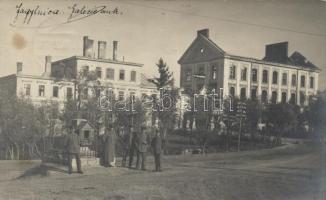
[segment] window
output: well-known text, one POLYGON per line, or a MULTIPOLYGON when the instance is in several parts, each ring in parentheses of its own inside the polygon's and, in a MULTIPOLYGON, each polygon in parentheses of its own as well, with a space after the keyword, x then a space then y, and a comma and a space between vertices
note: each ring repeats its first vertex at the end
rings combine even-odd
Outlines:
POLYGON ((271 100, 272 104, 276 104, 277 100, 277 92, 275 91, 272 92, 272 96, 271 100))
POLYGON ((257 69, 252 69, 252 82, 255 82, 256 84, 257 80, 257 69))
POLYGON ((281 101, 282 103, 286 103, 287 99, 287 93, 286 92, 282 92, 281 101))
POLYGON ((242 81, 246 81, 247 79, 247 68, 245 67, 241 69, 241 79, 242 81))
POLYGON ((287 85, 287 75, 288 74, 284 73, 282 75, 282 85, 287 85))
POLYGON ((217 79, 217 67, 216 66, 212 66, 212 75, 211 73, 212 79, 217 79))
POLYGON ((301 76, 301 87, 305 87, 305 76, 301 76))
POLYGON ((88 74, 89 70, 89 66, 83 66, 82 71, 83 69, 83 76, 86 76, 88 74))
POLYGON ((25 95, 28 96, 32 95, 31 94, 31 84, 25 84, 24 87, 25 91, 25 95))
POLYGON ((135 101, 135 92, 130 92, 130 100, 135 101))
POLYGON ((186 81, 191 81, 191 70, 187 70, 186 73, 186 81))
POLYGON ((267 91, 265 90, 262 91, 261 99, 262 103, 267 103, 267 91))
POLYGON ((273 74, 272 80, 272 84, 277 84, 278 82, 278 72, 274 71, 273 74))
POLYGON ((256 99, 257 97, 257 89, 252 89, 251 92, 251 99, 256 99))
POLYGON ((66 95, 68 100, 72 99, 72 88, 68 87, 67 90, 67 94, 66 95))
POLYGON ((198 67, 198 75, 205 75, 205 67, 201 65, 201 66, 198 67))
POLYGON ((119 80, 125 80, 125 70, 120 70, 119 73, 119 80))
POLYGON ((246 88, 241 88, 240 93, 240 98, 241 100, 245 100, 246 98, 246 88))
POLYGON ((84 133, 84 139, 89 139, 90 133, 90 131, 89 130, 85 130, 84 133))
POLYGON ((290 104, 294 105, 296 101, 296 97, 295 93, 292 93, 290 98, 290 102, 289 100, 290 104))
POLYGON ((292 86, 296 86, 297 82, 296 84, 297 81, 295 80, 297 79, 295 73, 294 75, 293 73, 291 82, 292 86))
POLYGON ((303 105, 305 104, 305 100, 306 96, 305 96, 304 92, 300 92, 300 104, 303 105))
POLYGON ((262 84, 263 83, 268 83, 268 71, 267 70, 263 70, 262 84))
POLYGON ((235 95, 235 88, 234 87, 230 87, 230 96, 234 97, 235 95))
POLYGON ((235 79, 236 77, 236 66, 234 65, 233 64, 230 68, 230 73, 229 78, 231 79, 235 79))
POLYGON ((106 71, 106 78, 112 80, 114 80, 114 69, 110 68, 107 68, 106 71))
POLYGON ((45 94, 45 86, 43 85, 39 85, 39 96, 43 97, 45 94))
POLYGON ((96 67, 96 72, 97 78, 101 79, 102 77, 102 71, 101 67, 96 67))
POLYGON ((53 86, 53 97, 56 97, 56 99, 59 95, 59 87, 57 86, 53 86))
POLYGON ((123 101, 124 99, 124 92, 123 91, 119 91, 118 95, 118 99, 119 101, 123 101))
POLYGON ((130 80, 133 82, 137 81, 136 80, 136 71, 131 71, 131 75, 130 80))
POLYGON ((310 77, 310 88, 314 88, 314 77, 310 77))

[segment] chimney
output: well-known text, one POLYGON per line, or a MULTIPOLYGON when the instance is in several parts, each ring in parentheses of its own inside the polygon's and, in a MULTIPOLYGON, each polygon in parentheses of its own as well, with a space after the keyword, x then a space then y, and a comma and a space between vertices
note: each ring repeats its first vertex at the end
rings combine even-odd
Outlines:
POLYGON ((51 74, 51 56, 45 56, 45 69, 43 75, 44 76, 49 77, 51 74))
POLYGON ((201 35, 207 38, 209 38, 209 29, 201 29, 203 30, 198 30, 197 32, 197 36, 201 35))
POLYGON ((84 36, 83 39, 83 55, 84 57, 88 57, 92 58, 94 57, 94 53, 93 48, 94 40, 92 40, 88 39, 88 36, 84 36))
POLYGON ((265 56, 264 60, 274 62, 286 64, 288 60, 288 42, 282 42, 280 43, 270 44, 265 46, 265 56))
POLYGON ((105 59, 106 55, 106 42, 104 41, 98 41, 98 59, 105 59))
POLYGON ((17 62, 16 64, 17 70, 16 74, 19 75, 22 73, 23 63, 21 62, 17 62))
POLYGON ((115 60, 117 60, 117 49, 118 41, 113 41, 113 55, 112 59, 115 60))

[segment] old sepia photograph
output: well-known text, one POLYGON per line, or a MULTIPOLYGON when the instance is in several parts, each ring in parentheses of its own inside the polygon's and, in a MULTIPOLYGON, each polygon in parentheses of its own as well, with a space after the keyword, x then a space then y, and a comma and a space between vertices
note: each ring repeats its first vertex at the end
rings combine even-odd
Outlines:
POLYGON ((0 0, 0 200, 326 200, 326 0, 0 0))

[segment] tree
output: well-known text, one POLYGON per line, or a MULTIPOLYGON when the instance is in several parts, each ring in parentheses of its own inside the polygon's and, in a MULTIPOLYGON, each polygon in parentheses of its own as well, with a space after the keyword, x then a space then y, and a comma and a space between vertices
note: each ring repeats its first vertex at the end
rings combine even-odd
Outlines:
POLYGON ((325 137, 324 132, 325 134, 326 122, 326 89, 325 91, 318 93, 313 99, 312 97, 312 101, 310 104, 308 108, 308 119, 316 136, 321 138, 325 137))
POLYGON ((176 114, 176 101, 178 93, 176 89, 173 86, 174 81, 172 72, 170 72, 169 68, 162 58, 161 57, 156 65, 158 69, 159 75, 159 77, 151 78, 153 79, 148 79, 148 81, 154 84, 159 92, 160 92, 160 96, 158 101, 157 102, 154 98, 154 104, 156 112, 154 114, 159 120, 162 125, 163 129, 163 132, 166 133, 168 128, 172 128, 175 122, 176 114), (163 98, 166 97, 168 96, 171 98, 163 98))
POLYGON ((156 85, 157 89, 159 90, 168 86, 172 86, 174 81, 173 77, 173 73, 171 72, 170 72, 169 68, 165 62, 164 62, 162 58, 161 57, 156 65, 158 69, 159 75, 159 77, 156 77, 152 79, 148 79, 148 81, 156 85))

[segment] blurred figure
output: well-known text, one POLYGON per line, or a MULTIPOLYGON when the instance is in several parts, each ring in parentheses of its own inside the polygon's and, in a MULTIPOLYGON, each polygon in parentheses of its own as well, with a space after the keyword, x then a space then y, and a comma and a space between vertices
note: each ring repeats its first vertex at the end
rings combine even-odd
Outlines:
POLYGON ((148 145, 148 137, 145 131, 146 131, 146 127, 144 126, 141 127, 141 132, 138 139, 137 159, 136 166, 137 169, 146 170, 146 165, 145 167, 146 160, 146 156, 148 145))
POLYGON ((160 135, 160 130, 158 128, 154 128, 154 136, 151 143, 153 151, 155 163, 155 171, 157 172, 161 172, 161 156, 163 152, 162 151, 164 142, 163 141, 161 133, 160 135))
POLYGON ((72 128, 70 128, 70 132, 67 136, 67 137, 65 141, 65 147, 67 151, 68 155, 68 173, 71 174, 72 172, 72 161, 73 157, 75 157, 77 166, 77 172, 81 174, 83 173, 81 169, 80 150, 80 140, 79 136, 76 131, 72 128))
POLYGON ((122 132, 124 133, 120 136, 122 148, 122 167, 126 167, 127 159, 128 156, 130 151, 132 140, 132 135, 133 129, 131 125, 129 125, 127 129, 122 132))
POLYGON ((131 168, 133 164, 133 161, 135 150, 138 156, 138 149, 137 151, 138 147, 138 137, 137 133, 133 128, 131 131, 130 140, 131 144, 130 142, 129 157, 129 168, 131 168))
POLYGON ((103 151, 104 149, 103 156, 103 165, 106 167, 115 167, 115 146, 116 134, 113 128, 112 124, 111 123, 105 131, 105 133, 103 137, 103 142, 104 146, 103 151))

